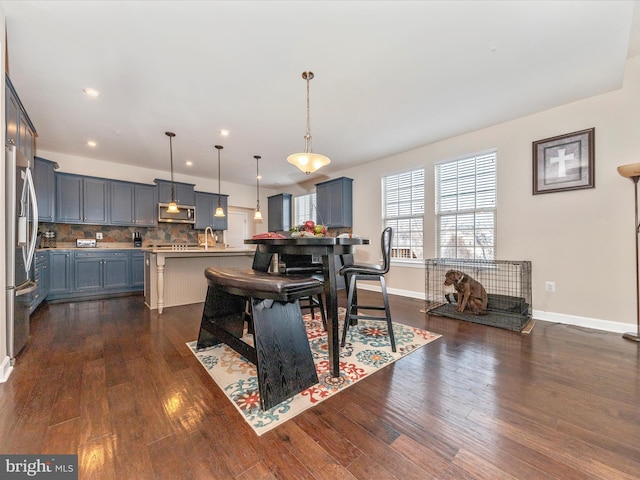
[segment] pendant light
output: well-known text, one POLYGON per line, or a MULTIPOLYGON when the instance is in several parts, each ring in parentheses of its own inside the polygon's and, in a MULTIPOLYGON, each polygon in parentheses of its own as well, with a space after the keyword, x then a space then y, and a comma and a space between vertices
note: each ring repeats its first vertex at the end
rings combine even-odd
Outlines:
POLYGON ((262 215, 260 211, 259 194, 259 181, 260 177, 259 172, 259 160, 261 157, 257 155, 253 156, 256 160, 256 183, 257 199, 257 203, 256 210, 254 216, 254 221, 258 222, 262 221, 262 215))
POLYGON ((328 157, 318 154, 312 152, 312 139, 310 129, 309 84, 310 80, 314 78, 314 74, 309 71, 302 72, 302 78, 306 80, 307 85, 306 106, 307 110, 305 144, 305 151, 302 153, 293 154, 287 157, 287 161, 297 167, 307 175, 314 172, 320 168, 329 164, 330 160, 328 157))
POLYGON ((175 133, 171 132, 164 132, 169 137, 170 145, 170 152, 171 184, 171 200, 167 208, 167 213, 179 213, 179 209, 175 200, 174 170, 173 167, 172 142, 172 138, 175 137, 175 133))
POLYGON ((214 145, 218 152, 218 202, 216 210, 214 216, 217 217, 225 217, 225 213, 221 206, 221 189, 220 166, 220 151, 224 147, 220 145, 214 145))

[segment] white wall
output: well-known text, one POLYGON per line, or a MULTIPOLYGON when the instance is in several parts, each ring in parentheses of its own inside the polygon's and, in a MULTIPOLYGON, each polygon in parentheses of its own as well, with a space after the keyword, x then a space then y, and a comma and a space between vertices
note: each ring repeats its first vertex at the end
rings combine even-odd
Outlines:
MULTIPOLYGON (((379 238, 381 230, 381 177, 390 173, 422 166, 426 169, 425 257, 435 257, 433 163, 496 147, 498 152, 497 221, 497 258, 504 260, 531 260, 533 272, 533 305, 535 318, 617 331, 635 331, 636 307, 633 183, 617 174, 616 166, 640 161, 640 55, 627 61, 625 80, 621 89, 409 151, 337 173, 334 177, 347 176, 354 179, 354 232, 373 239, 369 249, 359 249, 359 260, 376 262, 379 258, 379 238), (595 127, 595 189, 532 195, 532 141, 595 127), (545 281, 556 281, 556 293, 545 292, 545 281)), ((393 266, 388 276, 388 287, 396 293, 424 298, 424 269, 393 266)))

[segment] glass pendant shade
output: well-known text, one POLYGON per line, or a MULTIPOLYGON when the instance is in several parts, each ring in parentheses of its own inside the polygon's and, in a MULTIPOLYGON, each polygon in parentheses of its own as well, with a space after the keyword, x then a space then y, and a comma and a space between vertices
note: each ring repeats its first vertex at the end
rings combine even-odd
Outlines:
POLYGON ((291 164, 296 166, 303 172, 308 175, 315 172, 320 168, 329 164, 331 159, 323 155, 310 152, 301 153, 293 154, 287 157, 287 161, 291 164))
POLYGON ((171 180, 171 200, 167 207, 166 213, 179 213, 179 209, 175 200, 175 194, 174 175, 173 166, 172 143, 172 138, 175 137, 175 133, 171 132, 164 132, 169 137, 170 145, 170 158, 171 180))
POLYGON ((298 153, 287 156, 287 160, 290 164, 294 165, 307 175, 308 175, 316 171, 320 168, 329 164, 331 159, 323 155, 312 152, 312 138, 310 129, 309 84, 310 80, 314 78, 314 74, 309 71, 302 72, 302 78, 306 80, 307 85, 306 106, 307 120, 305 140, 305 149, 303 153, 298 153))
POLYGON ((225 213, 221 206, 221 189, 220 166, 220 151, 224 147, 220 145, 214 145, 218 152, 218 203, 217 207, 215 211, 214 217, 225 217, 225 213))

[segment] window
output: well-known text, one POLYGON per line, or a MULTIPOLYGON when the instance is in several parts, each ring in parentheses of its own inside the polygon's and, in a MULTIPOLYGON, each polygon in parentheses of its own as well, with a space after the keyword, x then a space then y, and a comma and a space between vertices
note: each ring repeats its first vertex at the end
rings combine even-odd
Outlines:
POLYGON ((316 216, 316 193, 294 197, 294 226, 302 225, 307 220, 315 220, 316 216))
POLYGON ((403 173, 386 176, 382 180, 383 220, 384 228, 389 226, 393 228, 393 235, 391 259, 423 259, 424 191, 424 169, 420 169, 403 173))
POLYGON ((444 258, 495 259, 496 193, 496 151, 488 153, 458 160, 440 163, 435 166, 436 242, 436 257, 444 258))

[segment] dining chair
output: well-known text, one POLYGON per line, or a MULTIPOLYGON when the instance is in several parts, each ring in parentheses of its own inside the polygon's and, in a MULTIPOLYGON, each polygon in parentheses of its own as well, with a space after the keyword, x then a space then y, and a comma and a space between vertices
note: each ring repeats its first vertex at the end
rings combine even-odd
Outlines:
MULTIPOLYGON (((303 255, 281 254, 279 260, 280 265, 284 274, 301 275, 310 275, 320 281, 324 282, 323 266, 321 262, 314 262, 312 255, 303 255)), ((309 309, 313 319, 315 317, 315 309, 318 309, 320 312, 324 329, 326 330, 326 316, 322 294, 318 293, 315 297, 312 295, 299 299, 301 309, 309 309)))
POLYGON ((393 352, 396 352, 396 347, 385 279, 385 274, 389 271, 393 231, 390 226, 383 230, 381 237, 382 265, 378 264, 354 263, 345 265, 340 271, 347 281, 348 287, 347 305, 341 341, 341 346, 345 347, 347 331, 352 320, 362 319, 377 320, 386 320, 388 332, 393 352), (362 305, 357 303, 357 281, 379 281, 384 305, 362 305), (385 311, 385 316, 358 313, 362 310, 370 310, 385 311))

